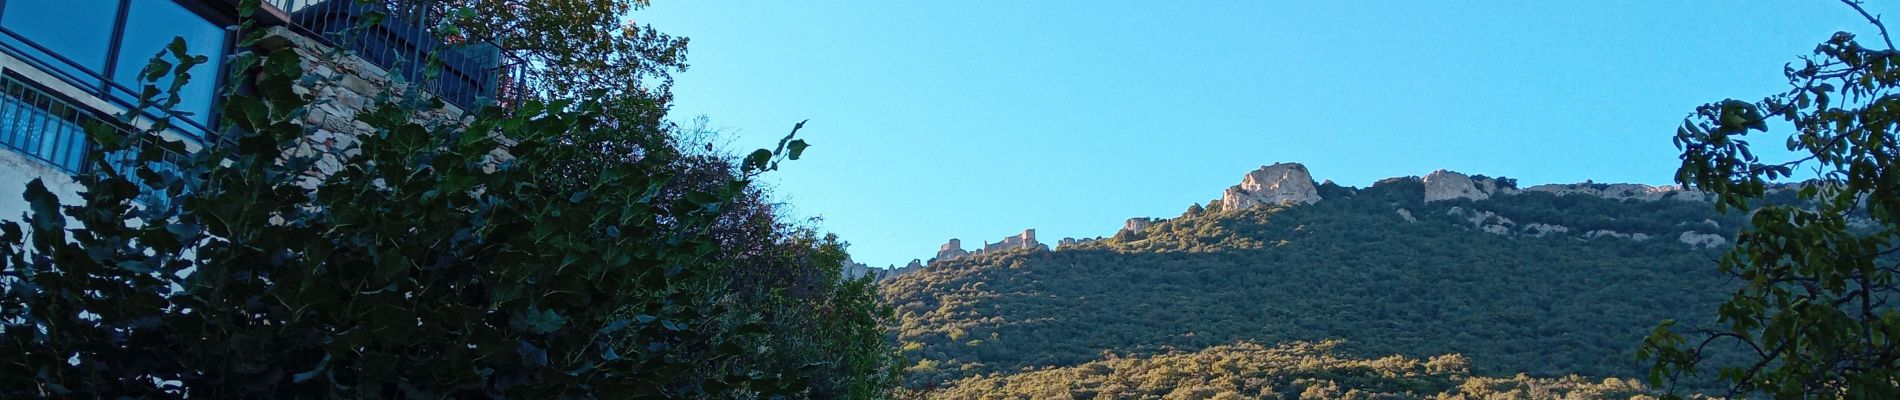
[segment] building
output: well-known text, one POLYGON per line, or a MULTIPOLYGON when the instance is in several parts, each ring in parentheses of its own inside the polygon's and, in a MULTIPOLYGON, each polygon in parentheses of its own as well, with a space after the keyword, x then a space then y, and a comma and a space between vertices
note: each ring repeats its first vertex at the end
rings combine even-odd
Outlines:
POLYGON ((143 133, 156 115, 152 110, 136 110, 139 71, 176 38, 183 39, 189 54, 206 56, 210 62, 193 68, 175 110, 190 113, 156 135, 184 143, 188 152, 217 141, 218 94, 228 87, 243 87, 243 82, 227 82, 227 57, 241 50, 298 52, 313 77, 309 82, 320 103, 332 103, 308 121, 319 132, 350 133, 352 111, 369 106, 363 98, 407 82, 447 102, 455 115, 491 98, 498 91, 500 50, 489 44, 459 44, 437 39, 428 28, 434 22, 432 0, 267 0, 256 15, 260 28, 276 38, 272 48, 238 49, 237 0, 0 0, 0 219, 16 219, 27 209, 22 195, 27 182, 41 178, 64 202, 75 203, 79 188, 72 177, 87 170, 86 158, 98 148, 85 135, 85 127, 102 124, 142 140, 158 139, 143 133), (423 61, 433 58, 442 62, 434 80, 426 77, 423 61), (116 116, 132 114, 147 116, 128 123, 116 116))

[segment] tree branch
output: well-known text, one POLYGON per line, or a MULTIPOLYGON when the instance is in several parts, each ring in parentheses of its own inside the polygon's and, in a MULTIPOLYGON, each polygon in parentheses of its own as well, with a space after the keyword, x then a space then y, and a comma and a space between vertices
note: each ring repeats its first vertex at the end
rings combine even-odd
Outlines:
POLYGON ((1842 2, 1853 8, 1872 24, 1878 28, 1881 36, 1889 51, 1896 49, 1885 25, 1881 22, 1880 18, 1871 14, 1863 8, 1859 0, 1842 0, 1842 2))

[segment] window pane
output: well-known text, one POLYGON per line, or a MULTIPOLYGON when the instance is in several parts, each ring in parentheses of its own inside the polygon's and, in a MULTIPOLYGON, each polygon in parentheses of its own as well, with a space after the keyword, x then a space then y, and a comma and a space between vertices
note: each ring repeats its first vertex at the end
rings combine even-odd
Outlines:
POLYGON ((0 26, 73 62, 69 63, 59 61, 50 55, 36 50, 10 35, 0 35, 0 41, 24 52, 28 56, 52 65, 80 85, 91 87, 99 85, 105 69, 114 20, 120 4, 120 0, 8 0, 0 14, 0 26))
MULTIPOLYGON (((196 66, 189 70, 191 78, 180 93, 183 99, 175 109, 193 114, 189 119, 207 126, 216 89, 215 84, 220 75, 226 30, 169 0, 139 0, 131 2, 114 77, 115 82, 135 91, 139 89, 138 74, 154 56, 165 50, 175 37, 184 39, 188 54, 207 56, 211 62, 196 66)), ((136 93, 116 93, 125 101, 137 101, 136 93)), ((171 79, 168 75, 157 83, 162 90, 169 86, 171 79)), ((174 57, 167 52, 163 57, 166 61, 176 63, 174 57)))

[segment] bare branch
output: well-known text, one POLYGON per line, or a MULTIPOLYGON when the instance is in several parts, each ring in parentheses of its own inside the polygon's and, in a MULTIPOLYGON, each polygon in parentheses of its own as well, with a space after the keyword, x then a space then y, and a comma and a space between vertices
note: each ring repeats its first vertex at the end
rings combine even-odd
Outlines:
POLYGON ((1881 22, 1880 18, 1871 14, 1863 8, 1860 0, 1841 0, 1846 4, 1851 7, 1859 13, 1872 24, 1878 28, 1881 36, 1887 47, 1888 51, 1893 51, 1895 47, 1892 41, 1885 25, 1881 22))

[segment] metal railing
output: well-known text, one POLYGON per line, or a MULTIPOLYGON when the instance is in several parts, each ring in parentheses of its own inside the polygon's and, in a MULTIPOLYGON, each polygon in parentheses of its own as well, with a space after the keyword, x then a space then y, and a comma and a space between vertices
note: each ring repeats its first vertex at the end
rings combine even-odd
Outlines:
POLYGON ((340 46, 369 62, 412 84, 417 84, 449 103, 471 111, 484 99, 492 100, 501 90, 501 50, 490 43, 457 43, 439 38, 432 26, 444 20, 441 4, 435 0, 266 0, 265 3, 288 16, 288 25, 294 30, 332 46, 340 46))
POLYGON ((27 156, 44 161, 69 173, 78 173, 86 170, 86 158, 93 149, 85 131, 86 126, 105 123, 105 121, 84 110, 9 76, 0 75, 0 144, 27 156))
MULTIPOLYGON (((161 151, 164 163, 176 164, 184 162, 185 156, 177 151, 175 146, 161 146, 155 141, 162 140, 157 133, 139 134, 110 118, 70 103, 33 85, 7 74, 0 74, 0 145, 32 158, 43 161, 67 173, 76 174, 90 172, 93 165, 87 161, 99 148, 86 131, 92 126, 107 126, 120 135, 133 140, 133 145, 105 157, 114 168, 128 171, 138 159, 138 152, 161 151)), ((137 183, 141 178, 129 173, 127 177, 137 183)))

